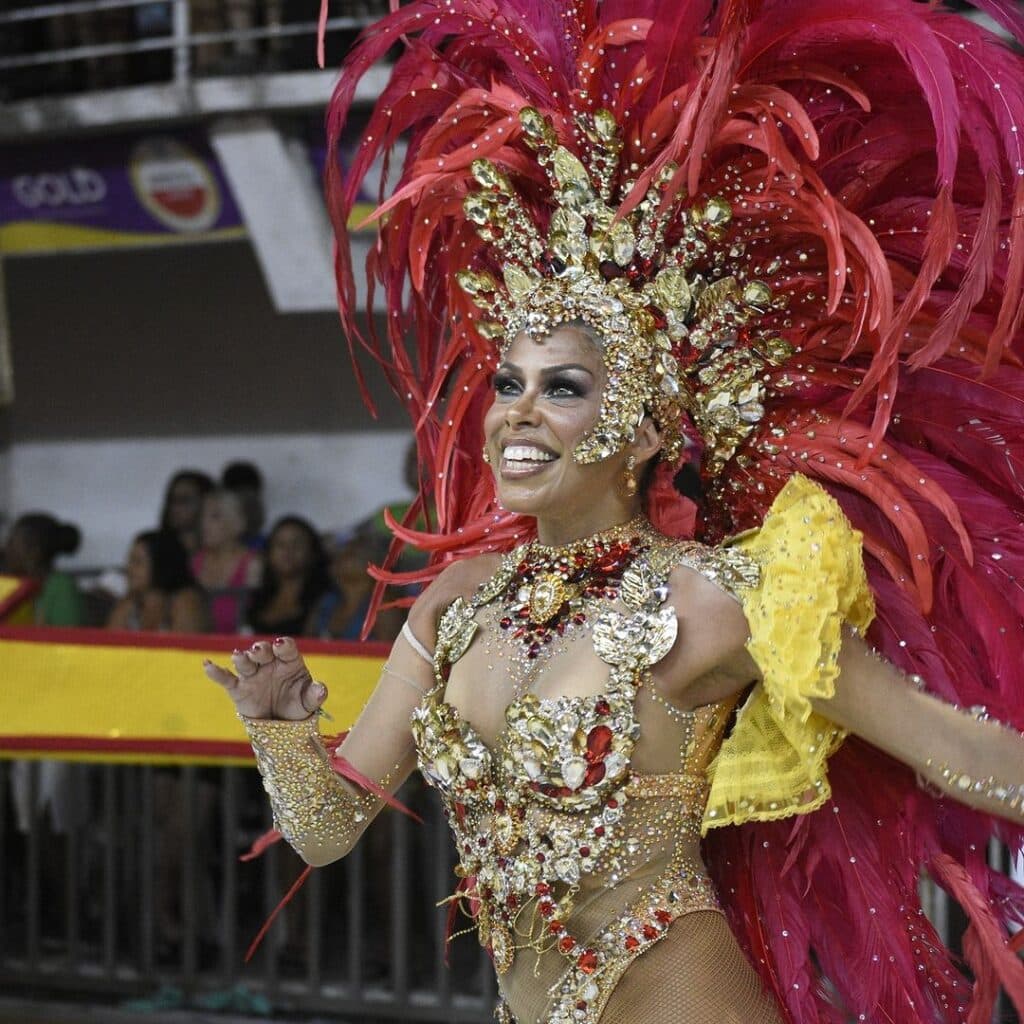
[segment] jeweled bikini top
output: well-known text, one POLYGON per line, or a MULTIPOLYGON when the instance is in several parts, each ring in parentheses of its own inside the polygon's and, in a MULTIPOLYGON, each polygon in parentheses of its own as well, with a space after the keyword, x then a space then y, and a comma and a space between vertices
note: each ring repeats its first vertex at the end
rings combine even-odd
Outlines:
MULTIPOLYGON (((441 617, 434 656, 436 685, 413 716, 413 732, 422 774, 440 791, 457 843, 461 882, 456 895, 472 899, 481 943, 490 947, 499 974, 509 970, 517 948, 529 947, 541 954, 555 948, 584 976, 598 970, 611 951, 581 943, 569 927, 576 899, 589 874, 611 877, 630 868, 629 839, 618 826, 629 800, 646 795, 679 797, 696 836, 707 792, 703 775, 638 776, 631 769, 631 756, 639 734, 634 698, 651 669, 671 648, 677 636, 676 610, 666 604, 669 572, 682 562, 731 589, 734 583, 749 583, 750 562, 699 544, 667 542, 647 527, 624 539, 616 538, 614 573, 607 573, 605 597, 588 606, 594 650, 610 669, 605 692, 591 696, 543 698, 529 692, 513 700, 505 710, 505 727, 492 750, 443 695, 451 666, 465 654, 480 626, 476 615, 503 595, 517 594, 524 603, 569 600, 568 593, 537 596, 538 574, 524 574, 525 546, 510 553, 469 602, 457 597, 441 617)), ((646 927, 660 933, 677 914, 666 894, 664 907, 652 907, 646 927)), ((710 886, 700 877, 703 900, 713 902, 710 886)), ((639 944, 630 936, 626 950, 639 944)))

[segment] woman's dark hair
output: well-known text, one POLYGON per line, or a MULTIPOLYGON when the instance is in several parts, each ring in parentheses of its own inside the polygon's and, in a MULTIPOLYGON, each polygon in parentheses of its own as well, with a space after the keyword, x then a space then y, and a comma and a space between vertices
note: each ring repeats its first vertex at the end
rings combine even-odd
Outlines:
POLYGON ((221 475, 221 486, 231 490, 245 490, 262 491, 263 485, 263 475, 255 464, 245 461, 234 461, 225 466, 221 475))
POLYGON ((695 503, 699 508, 704 509, 705 494, 699 471, 695 463, 689 462, 683 465, 673 478, 673 485, 678 492, 695 503))
POLYGON ((287 527, 297 528, 305 534, 309 543, 311 556, 300 597, 300 603, 304 613, 308 614, 324 593, 331 589, 332 584, 328 568, 328 560, 320 535, 308 520, 294 515, 286 515, 275 522, 267 538, 261 583, 253 594, 249 607, 249 618, 258 618, 277 592, 280 582, 271 564, 270 552, 275 534, 280 530, 287 527))
POLYGON ((180 482, 189 482, 195 486, 201 498, 214 488, 215 482, 209 475, 202 471, 191 469, 184 469, 175 473, 168 482, 165 490, 160 518, 160 530, 170 530, 169 513, 171 496, 176 484, 180 482))
POLYGON ((13 529, 21 532, 27 537, 28 545, 35 549, 43 565, 49 567, 58 555, 71 555, 79 548, 81 541, 81 533, 77 526, 70 523, 63 523, 46 513, 31 513, 21 516, 14 524, 13 529))
POLYGON ((141 544, 146 548, 150 562, 151 582, 153 588, 167 594, 172 594, 195 584, 189 563, 189 556, 177 535, 171 530, 156 530, 139 533, 134 539, 134 543, 141 544))

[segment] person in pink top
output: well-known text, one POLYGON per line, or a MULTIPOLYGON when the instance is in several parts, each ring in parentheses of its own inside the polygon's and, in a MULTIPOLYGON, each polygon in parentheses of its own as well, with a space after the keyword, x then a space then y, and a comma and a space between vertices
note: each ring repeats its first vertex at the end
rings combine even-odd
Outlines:
POLYGON ((192 556, 191 567, 195 579, 207 594, 212 628, 216 633, 236 633, 243 620, 249 593, 258 583, 262 572, 262 558, 244 544, 246 521, 242 504, 236 493, 223 489, 214 489, 204 497, 200 525, 201 548, 192 556))

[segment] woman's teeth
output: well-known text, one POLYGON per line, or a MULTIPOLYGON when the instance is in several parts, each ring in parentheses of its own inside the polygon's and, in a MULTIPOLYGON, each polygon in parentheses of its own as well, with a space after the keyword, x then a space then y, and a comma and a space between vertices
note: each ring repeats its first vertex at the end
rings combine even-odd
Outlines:
POLYGON ((547 462, 555 460, 555 456, 538 448, 525 446, 510 446, 504 450, 503 456, 506 461, 513 462, 547 462))

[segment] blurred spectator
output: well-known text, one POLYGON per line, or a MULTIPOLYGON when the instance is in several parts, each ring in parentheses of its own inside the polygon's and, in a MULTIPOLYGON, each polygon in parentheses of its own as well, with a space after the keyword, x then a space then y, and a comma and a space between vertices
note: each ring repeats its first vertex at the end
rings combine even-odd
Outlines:
POLYGON ((226 465, 221 475, 221 486, 236 493, 242 501, 246 522, 245 544, 255 550, 263 550, 265 542, 262 532, 265 520, 265 509, 263 495, 264 480, 261 472, 253 463, 245 461, 236 461, 226 465))
MULTIPOLYGON (((309 633, 325 639, 359 640, 376 582, 368 573, 369 564, 380 560, 382 553, 379 544, 365 534, 356 534, 347 539, 335 550, 330 563, 331 578, 335 588, 324 596, 317 607, 311 620, 309 633)), ((385 609, 378 614, 372 630, 367 639, 388 642, 398 637, 405 614, 401 609, 385 609)))
POLYGON ((174 473, 166 488, 160 520, 160 529, 175 533, 186 550, 190 554, 198 549, 200 520, 203 498, 214 488, 214 482, 210 476, 200 470, 186 469, 174 473))
POLYGON ((57 556, 73 554, 80 546, 81 534, 77 527, 69 523, 61 523, 47 513, 34 513, 21 516, 14 524, 5 546, 5 569, 9 574, 34 579, 41 585, 35 601, 35 620, 38 625, 57 626, 75 626, 82 624, 84 613, 82 596, 73 578, 66 573, 53 569, 57 556))
POLYGON ((285 516, 276 522, 268 537, 262 583, 250 602, 248 622, 254 633, 298 636, 306 633, 315 607, 331 586, 326 554, 316 531, 308 521, 296 516, 285 516))
POLYGON ((205 601, 194 580, 189 565, 189 556, 175 534, 168 531, 147 531, 137 535, 129 549, 126 568, 128 592, 114 607, 107 623, 107 628, 180 632, 202 632, 207 626, 205 601))
POLYGON ((191 567, 195 579, 207 594, 213 631, 220 633, 234 633, 238 631, 247 602, 248 592, 258 585, 262 572, 262 558, 246 547, 243 541, 246 525, 242 501, 235 492, 220 487, 209 492, 203 500, 200 522, 200 549, 192 556, 191 567))

